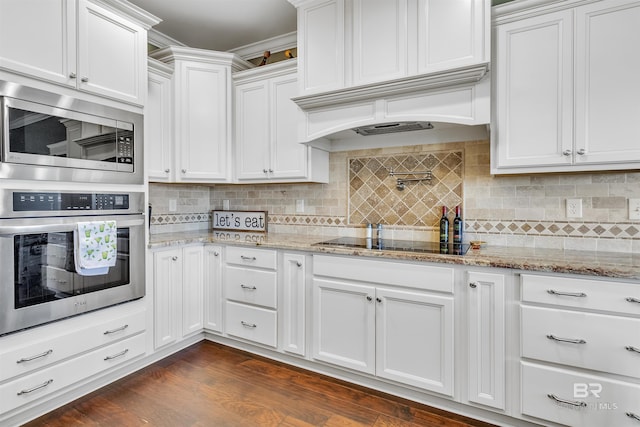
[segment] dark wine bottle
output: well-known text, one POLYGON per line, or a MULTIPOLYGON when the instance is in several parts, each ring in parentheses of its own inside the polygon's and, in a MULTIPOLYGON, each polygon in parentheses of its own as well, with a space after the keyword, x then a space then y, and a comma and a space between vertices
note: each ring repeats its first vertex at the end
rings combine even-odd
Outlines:
POLYGON ((463 221, 460 214, 461 209, 460 206, 456 206, 455 213, 455 217, 453 221, 453 241, 454 245, 457 244, 462 244, 463 238, 463 232, 464 228, 463 221))
POLYGON ((447 216, 447 207, 443 205, 442 210, 442 216, 440 220, 440 242, 441 244, 446 243, 448 243, 449 239, 449 220, 447 216))

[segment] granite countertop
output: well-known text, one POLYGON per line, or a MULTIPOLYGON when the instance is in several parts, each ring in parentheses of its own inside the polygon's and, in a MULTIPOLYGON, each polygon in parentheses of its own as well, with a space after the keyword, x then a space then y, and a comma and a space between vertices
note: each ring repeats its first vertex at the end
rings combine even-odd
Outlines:
POLYGON ((153 249, 193 243, 214 243, 240 245, 268 248, 306 251, 321 254, 329 254, 387 258, 400 260, 421 261, 485 267, 505 268, 543 272, 569 273, 582 275, 640 280, 640 254, 632 254, 612 252, 578 251, 551 249, 496 246, 484 246, 479 249, 470 249, 465 256, 373 249, 315 246, 316 243, 335 238, 335 236, 304 236, 292 234, 276 233, 255 234, 257 233, 215 232, 203 231, 196 232, 181 232, 150 235, 149 248, 153 249))

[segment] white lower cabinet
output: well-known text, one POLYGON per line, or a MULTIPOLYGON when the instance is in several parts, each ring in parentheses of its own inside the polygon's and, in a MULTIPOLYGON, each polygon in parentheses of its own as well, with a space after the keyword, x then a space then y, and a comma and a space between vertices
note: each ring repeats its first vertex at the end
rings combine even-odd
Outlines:
POLYGON ((291 253, 285 252, 282 256, 282 270, 280 275, 282 282, 281 303, 279 312, 282 334, 282 349, 286 352, 301 356, 305 356, 306 352, 306 323, 307 262, 305 254, 299 253, 291 253))
POLYGON ((521 370, 522 414, 571 426, 636 426, 640 424, 640 286, 636 283, 608 280, 591 280, 552 275, 523 274, 521 278, 522 289, 521 318, 521 370))
POLYGON ((0 425, 6 425, 3 421, 5 415, 12 416, 24 406, 40 404, 60 393, 73 390, 75 385, 89 380, 93 377, 141 356, 146 353, 146 313, 143 301, 136 301, 101 310, 9 335, 0 338, 0 425))
POLYGON ((204 250, 204 298, 205 304, 204 311, 204 328, 209 331, 221 333, 223 329, 222 324, 223 299, 222 294, 223 247, 218 245, 205 245, 204 250))
POLYGON ((156 349, 160 348, 178 341, 185 336, 203 331, 203 280, 204 276, 203 261, 203 245, 197 245, 172 249, 155 251, 153 255, 154 269, 154 344, 156 349))
POLYGON ((504 274, 498 274, 474 271, 469 271, 467 275, 468 297, 467 326, 468 336, 468 385, 469 401, 501 410, 505 410, 506 364, 506 337, 505 310, 506 306, 505 291, 505 278, 504 274))
POLYGON ((353 259, 342 257, 314 256, 313 298, 313 358, 325 362, 443 394, 453 397, 454 348, 453 269, 378 260, 353 259), (432 285, 439 289, 448 289, 447 293, 440 294, 429 291, 432 285))
POLYGON ((230 336, 276 348, 278 346, 277 321, 278 316, 277 255, 277 250, 227 246, 225 254, 223 294, 225 299, 224 330, 230 336))
POLYGON ((625 382, 601 376, 580 373, 573 370, 522 362, 521 366, 522 396, 522 413, 531 416, 570 426, 591 427, 613 426, 618 427, 637 427, 640 422, 640 385, 625 382))

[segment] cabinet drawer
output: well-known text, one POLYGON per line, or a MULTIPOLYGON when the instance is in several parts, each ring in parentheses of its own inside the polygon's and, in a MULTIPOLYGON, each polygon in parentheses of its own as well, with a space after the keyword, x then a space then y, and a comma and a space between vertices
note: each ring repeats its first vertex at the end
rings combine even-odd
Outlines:
POLYGON ((226 247, 226 263, 231 264, 271 269, 276 269, 277 261, 277 252, 274 250, 260 249, 240 247, 226 247))
POLYGON ((613 426, 620 427, 638 427, 638 421, 633 416, 640 416, 640 386, 597 376, 585 375, 572 371, 521 362, 522 397, 522 414, 572 426, 591 427, 613 426), (558 402, 563 399, 566 403, 558 402))
POLYGON ((382 259, 370 260, 353 257, 347 257, 315 255, 313 261, 313 269, 314 275, 340 278, 360 281, 370 283, 375 283, 408 287, 418 289, 453 293, 454 279, 454 268, 440 267, 422 264, 392 262, 382 259))
POLYGON ((253 269, 248 269, 226 266, 225 294, 226 298, 231 300, 263 306, 275 309, 277 304, 277 287, 276 272, 253 269))
POLYGON ((24 376, 0 386, 0 414, 41 398, 100 372, 121 364, 145 353, 146 342, 144 333, 142 333, 94 351, 28 375, 24 376))
POLYGON ((228 301, 226 303, 226 332, 231 335, 274 347, 277 347, 277 317, 275 311, 257 307, 253 307, 228 301))
POLYGON ((525 274, 521 276, 522 282, 522 301, 529 302, 551 304, 559 306, 590 309, 616 312, 624 314, 640 315, 640 283, 630 283, 602 280, 595 280, 571 278, 567 277, 530 275, 525 274))
POLYGON ((135 334, 145 330, 145 311, 138 309, 134 312, 128 314, 122 313, 126 305, 111 308, 54 323, 2 338, 2 349, 8 349, 0 352, 0 382, 16 376, 22 375, 75 355, 135 334))
POLYGON ((546 308, 522 306, 522 356, 557 363, 640 378, 640 319, 546 308))

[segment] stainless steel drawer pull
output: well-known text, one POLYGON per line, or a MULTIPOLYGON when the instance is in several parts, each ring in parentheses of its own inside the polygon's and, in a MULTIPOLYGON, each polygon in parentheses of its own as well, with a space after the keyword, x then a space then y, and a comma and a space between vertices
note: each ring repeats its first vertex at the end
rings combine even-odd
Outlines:
POLYGON ((244 322, 245 321, 241 321, 242 326, 249 328, 256 328, 257 326, 256 324, 244 322))
POLYGON ((627 302, 636 303, 640 303, 640 299, 639 299, 632 297, 627 297, 626 300, 627 302))
POLYGON ((242 255, 241 254, 241 259, 244 260, 248 260, 255 261, 256 259, 256 257, 250 257, 242 255))
POLYGON ((107 356, 103 359, 106 361, 112 360, 123 356, 127 354, 129 350, 127 349, 126 349, 121 352, 111 356, 107 356))
POLYGON ((640 421, 640 416, 634 413, 630 412, 627 412, 624 414, 630 418, 637 420, 635 421, 640 421))
POLYGON ((53 349, 49 349, 49 350, 37 355, 20 359, 15 362, 18 363, 18 364, 35 360, 36 359, 45 357, 52 353, 53 353, 53 349))
POLYGON ((254 286, 250 286, 242 284, 239 286, 243 289, 248 290, 255 290, 258 289, 254 286))
POLYGON ((576 344, 586 344, 586 341, 582 339, 573 339, 563 338, 557 337, 551 334, 545 336, 549 339, 550 339, 561 342, 564 342, 576 344))
POLYGON ((102 334, 107 335, 122 331, 128 328, 128 324, 126 324, 121 327, 114 329, 105 331, 105 332, 102 334))
POLYGON ((547 397, 557 402, 566 404, 578 407, 586 407, 588 406, 586 402, 580 401, 575 401, 564 399, 558 397, 553 394, 547 394, 547 397))
POLYGON ((587 297, 587 294, 581 292, 577 293, 561 292, 556 291, 552 289, 548 289, 550 290, 547 290, 547 293, 554 295, 561 296, 580 297, 587 297))
POLYGON ((625 349, 632 352, 639 353, 640 353, 640 348, 637 348, 633 346, 626 346, 625 349))
POLYGON ((50 379, 45 382, 41 384, 30 389, 23 390, 17 393, 18 396, 25 394, 28 394, 35 391, 46 387, 52 383, 54 379, 50 379))

